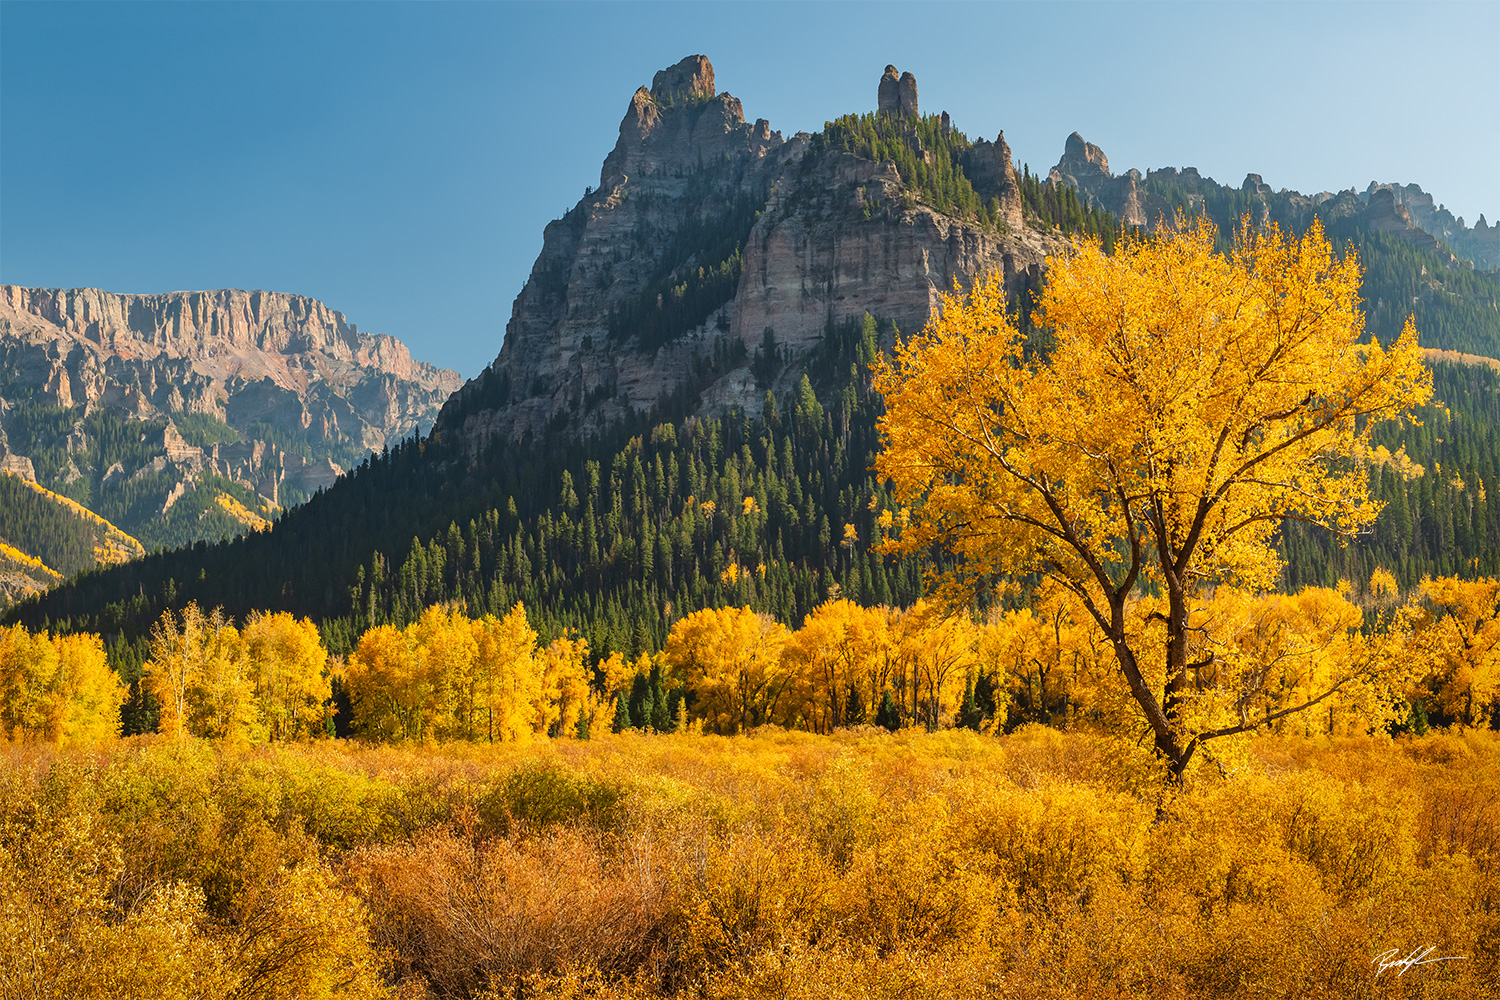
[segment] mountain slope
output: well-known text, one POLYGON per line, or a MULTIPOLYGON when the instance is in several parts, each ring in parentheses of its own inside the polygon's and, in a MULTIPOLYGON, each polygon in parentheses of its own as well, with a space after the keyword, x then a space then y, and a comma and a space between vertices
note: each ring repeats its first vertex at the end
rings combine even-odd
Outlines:
POLYGON ((675 397, 706 411, 759 413, 763 392, 750 374, 749 355, 769 344, 794 356, 818 343, 826 327, 871 313, 904 329, 920 328, 941 292, 990 269, 1003 269, 1017 292, 1039 277, 1044 257, 1062 245, 1055 237, 1021 226, 1018 187, 1005 141, 971 143, 939 116, 919 117, 913 81, 911 102, 869 117, 879 145, 909 150, 907 176, 896 162, 853 153, 836 129, 784 139, 764 120, 747 124, 739 100, 716 91, 712 66, 700 55, 664 70, 631 97, 615 147, 602 164, 600 186, 545 230, 543 250, 516 302, 497 361, 446 405, 437 426, 476 455, 492 437, 537 438, 561 425, 588 434, 675 397), (955 203, 959 174, 974 204, 955 203), (717 359, 733 362, 709 378, 717 359))
POLYGON ((106 520, 67 497, 51 492, 16 472, 0 471, 0 598, 10 601, 47 589, 65 577, 100 564, 113 565, 145 555, 141 543, 106 520))

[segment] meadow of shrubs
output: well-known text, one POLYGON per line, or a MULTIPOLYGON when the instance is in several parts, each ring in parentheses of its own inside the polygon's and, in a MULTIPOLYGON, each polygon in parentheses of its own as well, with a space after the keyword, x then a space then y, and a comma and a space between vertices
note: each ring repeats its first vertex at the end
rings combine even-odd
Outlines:
POLYGON ((1161 784, 1149 752, 1127 738, 1029 725, 1003 736, 858 727, 823 735, 769 728, 734 737, 636 732, 486 745, 370 745, 342 740, 263 744, 144 735, 88 748, 19 741, 0 750, 0 997, 907 997, 1479 997, 1500 995, 1500 736, 1482 729, 1399 737, 1250 736, 1180 789, 1161 784), (1417 954, 1427 963, 1385 967, 1417 954))

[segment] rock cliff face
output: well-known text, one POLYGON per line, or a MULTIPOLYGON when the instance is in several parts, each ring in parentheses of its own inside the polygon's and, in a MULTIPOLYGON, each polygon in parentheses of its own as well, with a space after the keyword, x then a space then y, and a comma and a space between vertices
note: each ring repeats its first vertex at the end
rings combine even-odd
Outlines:
POLYGON ((0 286, 0 464, 91 503, 112 488, 133 484, 132 497, 154 482, 156 515, 164 515, 196 481, 212 475, 252 490, 273 504, 295 501, 332 482, 346 463, 426 425, 462 379, 455 373, 413 360, 405 346, 394 338, 361 333, 341 314, 310 298, 274 292, 230 290, 142 295, 117 294, 91 289, 46 289, 0 286), (95 440, 100 434, 140 438, 126 444, 95 440), (118 452, 128 452, 132 460, 93 465, 118 452), (193 424, 196 445, 179 433, 178 424, 193 424), (94 415, 107 415, 116 421, 107 432, 94 415), (73 411, 66 416, 46 416, 47 407, 73 411))
POLYGON ((318 300, 284 293, 231 290, 143 295, 114 294, 93 289, 38 289, 0 285, 0 383, 11 391, 33 389, 57 407, 100 404, 142 419, 183 411, 211 415, 238 428, 259 420, 289 434, 348 439, 369 450, 413 430, 461 382, 456 373, 413 360, 405 346, 392 337, 363 334, 318 300))
MULTIPOLYGON (((829 325, 869 313, 908 332, 921 328, 942 293, 986 270, 1003 269, 1018 291, 1039 276, 1043 260, 1060 242, 1024 228, 1019 190, 1004 137, 967 146, 962 161, 977 189, 1000 205, 1001 225, 954 217, 924 202, 893 166, 841 151, 804 132, 786 140, 763 119, 747 124, 739 100, 716 91, 713 70, 705 56, 689 56, 636 91, 626 108, 617 143, 604 161, 599 187, 546 229, 542 251, 515 305, 497 361, 446 404, 438 431, 459 435, 474 453, 496 434, 518 439, 562 426, 585 434, 671 398, 706 410, 736 407, 758 414, 766 386, 749 375, 749 358, 771 337, 790 368, 820 341, 829 325)), ((908 143, 920 156, 916 78, 887 67, 876 88, 877 112, 910 121, 908 143)))
POLYGON ((1417 185, 1378 184, 1372 181, 1360 198, 1373 205, 1378 194, 1383 191, 1389 192, 1392 201, 1403 210, 1408 222, 1446 244, 1458 257, 1469 260, 1480 270, 1500 270, 1500 224, 1490 226, 1482 213, 1472 228, 1466 227, 1462 217, 1455 218, 1444 206, 1436 205, 1433 197, 1417 185))

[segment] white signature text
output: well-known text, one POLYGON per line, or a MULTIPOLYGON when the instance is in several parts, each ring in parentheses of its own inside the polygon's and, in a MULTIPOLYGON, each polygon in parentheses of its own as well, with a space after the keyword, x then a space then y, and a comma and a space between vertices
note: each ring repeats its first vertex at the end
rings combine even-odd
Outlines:
POLYGON ((1399 948, 1390 949, 1375 956, 1371 963, 1377 965, 1376 978, 1389 969, 1399 968, 1398 978, 1411 968, 1416 966, 1441 962, 1464 960, 1466 956, 1429 957, 1436 946, 1414 949, 1403 957, 1399 948))

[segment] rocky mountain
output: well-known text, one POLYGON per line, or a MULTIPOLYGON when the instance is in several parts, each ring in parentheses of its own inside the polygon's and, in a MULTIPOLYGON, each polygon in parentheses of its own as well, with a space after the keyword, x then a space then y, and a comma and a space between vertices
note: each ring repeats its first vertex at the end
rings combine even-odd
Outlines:
MULTIPOLYGON (((395 338, 361 332, 340 313, 311 298, 277 292, 226 290, 130 296, 90 289, 39 289, 0 285, 0 467, 95 510, 150 547, 229 535, 265 525, 278 508, 302 502, 364 456, 427 426, 461 380, 457 374, 415 360, 395 338)), ((22 537, 5 540, 34 555, 37 548, 22 537)))
POLYGON ((941 293, 985 270, 1002 269, 1017 291, 1038 279, 1045 256, 1060 244, 1056 236, 1024 226, 1016 177, 1004 139, 971 143, 947 122, 921 118, 915 78, 888 66, 876 87, 877 114, 849 126, 907 146, 925 171, 951 161, 963 165, 964 183, 996 209, 985 218, 961 211, 879 156, 860 155, 807 132, 785 138, 763 119, 748 123, 738 99, 718 91, 708 58, 697 54, 665 70, 631 96, 613 149, 603 162, 599 185, 545 231, 543 249, 515 304, 498 360, 449 402, 438 424, 477 452, 493 437, 538 437, 559 423, 590 433, 679 395, 708 413, 736 407, 758 415, 766 387, 753 377, 750 359, 773 344, 779 358, 804 356, 831 327, 867 312, 906 331, 921 328, 941 293))
POLYGON ((1236 190, 1243 195, 1242 206, 1259 219, 1299 227, 1315 214, 1325 217, 1363 215, 1362 224, 1396 235, 1415 246, 1437 253, 1449 263, 1463 262, 1480 271, 1500 270, 1500 225, 1490 227, 1482 214, 1473 228, 1469 228, 1415 184, 1402 185, 1371 183, 1365 191, 1321 192, 1310 196, 1284 189, 1275 192, 1258 173, 1248 174, 1237 190, 1203 177, 1195 167, 1149 169, 1144 175, 1136 168, 1112 175, 1106 153, 1074 131, 1066 140, 1063 155, 1048 173, 1050 182, 1075 188, 1080 195, 1134 226, 1148 226, 1182 208, 1192 213, 1208 210, 1210 201, 1222 201, 1225 191, 1236 190))

